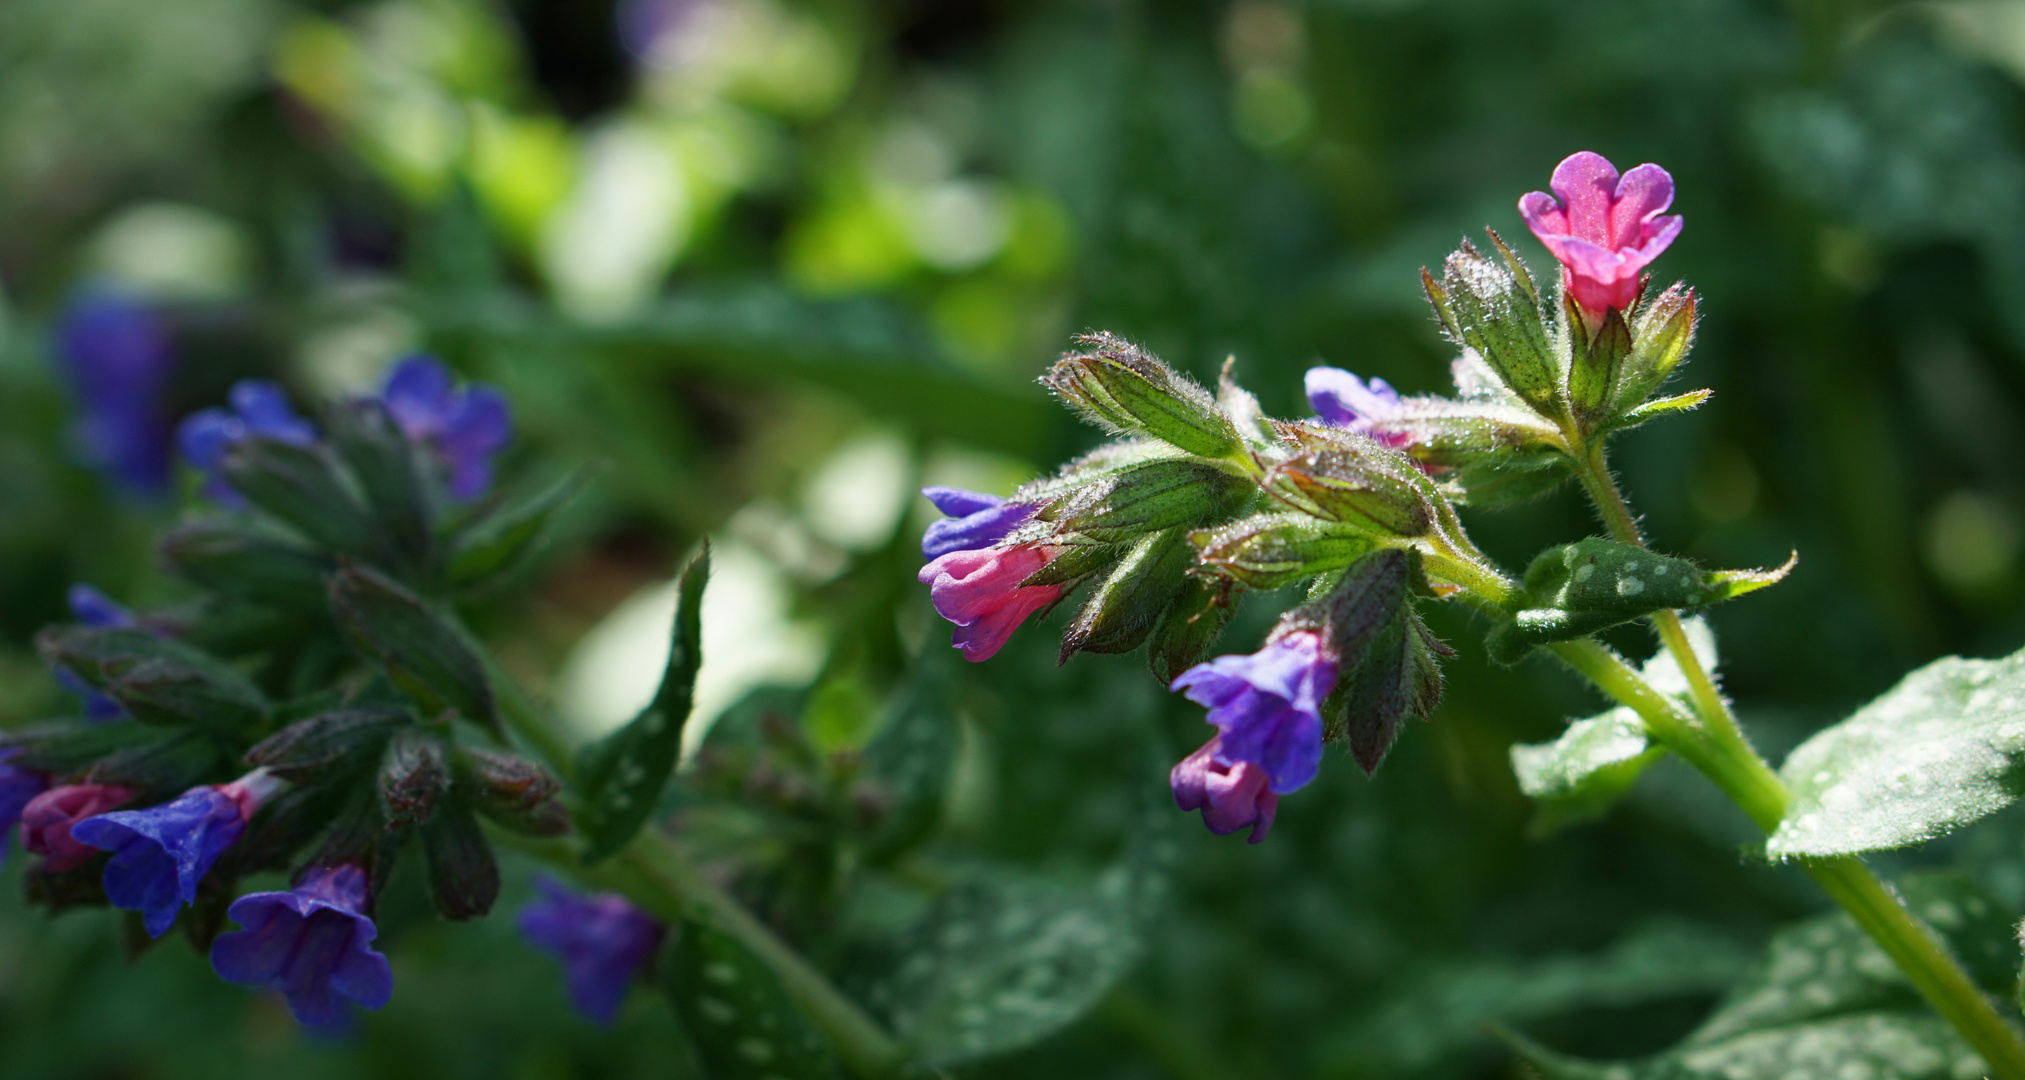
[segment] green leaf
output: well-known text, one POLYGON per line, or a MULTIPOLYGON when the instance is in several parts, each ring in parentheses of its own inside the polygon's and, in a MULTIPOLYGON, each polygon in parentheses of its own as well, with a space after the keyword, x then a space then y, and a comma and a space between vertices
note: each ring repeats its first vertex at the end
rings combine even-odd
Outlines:
POLYGON ((883 798, 883 816, 866 841, 866 857, 877 863, 923 842, 939 823, 957 747, 956 686, 947 650, 935 649, 922 658, 898 696, 886 719, 864 749, 863 760, 867 772, 883 798))
POLYGON ((663 983, 703 1059, 706 1074, 714 1080, 800 1080, 838 1075, 829 1050, 788 997, 774 972, 735 939, 699 922, 685 920, 664 964, 663 983))
POLYGON ((1739 596, 1780 581, 1794 566, 1798 556, 1773 570, 1707 571, 1686 560, 1658 554, 1640 547, 1595 537, 1545 550, 1529 567, 1511 621, 1496 625, 1486 639, 1493 660, 1512 664, 1539 645, 1573 639, 1662 610, 1695 608, 1739 596))
POLYGON ((1666 414, 1687 411, 1697 408, 1712 396, 1713 390, 1699 389, 1680 394, 1648 401, 1630 410, 1611 425, 1611 430, 1625 430, 1666 414))
POLYGON ((480 658, 466 638, 417 595, 378 572, 349 564, 328 580, 332 611, 341 630, 356 649, 379 662, 395 685, 417 701, 428 716, 452 708, 469 721, 497 730, 499 723, 493 690, 480 658))
POLYGON ((507 579, 536 559, 545 547, 559 516, 603 468, 585 465, 524 502, 476 522, 459 536, 449 560, 447 576, 452 588, 478 592, 507 579))
MULTIPOLYGON (((1641 1061, 1603 1064, 1560 1056, 1522 1039, 1511 1040, 1523 1059, 1546 1076, 1582 1080, 1789 1080, 1802 1077, 1864 1076, 1872 1080, 1946 1080, 1987 1075, 1980 1060, 1944 1020, 1932 1013, 1881 948, 1845 913, 1835 912, 1811 919, 1775 934, 1757 971, 1740 983, 1701 1026, 1673 1049, 1641 1061)), ((2008 915, 1963 876, 1933 875, 1902 879, 1896 887, 1912 912, 1937 931, 1975 980, 1987 989, 2008 992, 2015 977, 2015 943, 2008 915)))
POLYGON ((1792 752, 1780 771, 1795 798, 1768 845, 1768 853, 1777 858, 1850 854, 1909 845, 1937 837, 2013 803, 2025 782, 2025 651, 1997 661, 1944 658, 1907 675, 1898 685, 1845 720, 1815 735, 1792 752))
MULTIPOLYGON (((1513 768, 1522 792, 1536 801, 1536 815, 1530 829, 1536 836, 1549 834, 1567 826, 1602 817, 1664 751, 1649 742, 1636 711, 1620 706, 1597 716, 1572 722, 1560 738, 1550 743, 1513 745, 1511 752, 1513 768)), ((1688 683, 1669 650, 1662 649, 1642 667, 1643 676, 1656 690, 1686 702, 1689 698, 1688 683)), ((1690 642, 1705 668, 1713 672, 1719 663, 1714 638, 1704 619, 1690 618, 1683 624, 1690 642)))
POLYGON ((576 768, 579 802, 577 822, 586 840, 585 862, 599 861, 625 845, 651 815, 680 757, 683 731, 693 704, 694 683, 702 662, 700 608, 709 572, 710 548, 706 540, 680 573, 668 663, 655 697, 642 712, 622 728, 578 751, 576 768))

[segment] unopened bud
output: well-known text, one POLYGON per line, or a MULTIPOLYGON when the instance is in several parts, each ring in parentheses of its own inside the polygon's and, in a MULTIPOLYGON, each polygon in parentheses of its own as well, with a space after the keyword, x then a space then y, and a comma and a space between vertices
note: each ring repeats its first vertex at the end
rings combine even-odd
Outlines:
POLYGON ((1167 610, 1148 642, 1148 659, 1155 676, 1163 685, 1170 684, 1184 672, 1205 660, 1235 609, 1226 585, 1190 578, 1167 610))
POLYGON ((327 448, 317 445, 299 445, 257 435, 235 443, 224 453, 223 472, 231 487, 253 505, 303 533, 309 539, 339 554, 368 555, 374 552, 379 538, 374 520, 341 473, 336 460, 327 448))
POLYGON ((434 507, 427 487, 420 447, 406 437, 381 400, 356 398, 335 403, 327 418, 331 442, 359 482, 376 523, 379 543, 397 564, 415 572, 431 566, 432 560, 434 507))
POLYGON ((494 855, 470 811, 460 800, 450 799, 422 827, 421 832, 429 876, 430 891, 438 912, 447 920, 462 921, 488 914, 497 898, 501 883, 494 855))
POLYGON ((543 766, 511 753, 477 747, 459 747, 452 752, 451 765, 456 784, 462 796, 481 812, 489 814, 523 814, 552 799, 560 790, 559 782, 543 766))
POLYGON ((1205 462, 1170 457, 1132 465, 1091 480, 1057 499, 1039 512, 1040 519, 1057 523, 1063 529, 1102 543, 1129 542, 1172 527, 1201 525, 1228 515, 1250 497, 1254 489, 1250 481, 1205 462))
POLYGON ((1275 589, 1346 567, 1374 549, 1376 541, 1367 533, 1334 529, 1306 514, 1271 513, 1254 515, 1212 530, 1199 531, 1191 535, 1202 568, 1248 587, 1262 590, 1275 589))
POLYGON ((1115 431, 1148 434, 1187 452, 1210 458, 1227 458, 1242 452, 1243 444, 1237 430, 1205 389, 1174 371, 1157 358, 1121 338, 1102 332, 1077 338, 1077 343, 1092 347, 1091 353, 1063 355, 1041 382, 1097 424, 1115 431))
POLYGON ((1361 435, 1308 426, 1282 424, 1281 435, 1299 448, 1295 455, 1269 469, 1264 484, 1269 493, 1287 505, 1318 518, 1388 537, 1409 538, 1425 535, 1437 515, 1438 489, 1409 459, 1361 435))
POLYGON ((1423 285, 1442 322, 1456 342, 1476 350, 1507 387, 1543 415, 1553 415, 1559 382, 1554 354, 1537 301, 1537 290, 1517 259, 1505 249, 1506 265, 1500 267, 1467 242, 1447 260, 1440 285, 1423 270, 1423 285))
POLYGON ((394 684, 420 702, 425 716, 453 709, 469 720, 498 730, 496 703, 483 663, 461 634, 416 595, 380 573, 358 566, 346 566, 328 580, 331 608, 340 628, 356 648, 381 662, 394 684))
POLYGON ((1127 653, 1143 642, 1179 593, 1195 556, 1182 527, 1147 535, 1131 547, 1113 570, 1092 587, 1084 604, 1063 635, 1061 657, 1064 661, 1077 652, 1127 653))
POLYGON ((320 783, 366 767, 378 759, 395 729, 411 721, 405 710, 381 706, 369 706, 334 710, 294 722, 257 743, 243 757, 248 764, 265 767, 270 773, 297 785, 320 783))
POLYGON ((1616 400, 1621 409, 1635 407, 1666 380, 1685 357, 1692 344, 1696 321, 1697 297, 1692 289, 1676 284, 1662 293, 1640 312, 1633 334, 1633 351, 1625 366, 1616 400))
POLYGON ((452 782, 443 743, 436 737, 411 727, 396 732, 387 745, 377 779, 377 789, 385 822, 389 829, 407 828, 431 820, 452 782))
POLYGON ((328 605, 323 579, 335 565, 327 556, 270 534, 246 522, 221 518, 204 518, 178 525, 160 538, 156 548, 167 570, 191 582, 226 596, 303 613, 322 613, 328 605))
POLYGON ((75 674, 90 686, 120 702, 138 721, 172 725, 190 724, 235 735, 265 719, 270 705, 260 690, 237 669, 189 645, 136 629, 110 627, 52 626, 37 635, 38 648, 51 663, 75 674))

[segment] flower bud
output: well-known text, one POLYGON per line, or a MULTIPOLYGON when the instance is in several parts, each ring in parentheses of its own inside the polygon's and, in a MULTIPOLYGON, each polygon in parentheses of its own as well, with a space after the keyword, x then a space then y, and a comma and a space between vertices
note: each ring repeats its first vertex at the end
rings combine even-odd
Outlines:
POLYGON ((570 830, 569 815, 556 797, 561 785, 543 766, 510 753, 475 747, 457 747, 451 751, 451 769, 459 796, 477 812, 514 831, 530 835, 559 835, 570 830))
POLYGON ((1038 515, 1040 519, 1057 523, 1061 529, 1103 543, 1133 542, 1151 533, 1177 526, 1198 526, 1226 516, 1248 500, 1255 489, 1250 481, 1205 462, 1170 457, 1131 465, 1087 482, 1049 504, 1038 515))
POLYGON ((204 518, 180 524, 159 538, 156 548, 166 570, 196 585, 230 597, 302 613, 322 613, 329 605, 323 579, 335 566, 327 556, 285 540, 242 520, 204 518))
POLYGON ((443 743, 435 736, 411 727, 396 731, 386 746, 377 780, 377 789, 385 822, 389 829, 408 828, 428 821, 436 812, 439 803, 452 783, 443 743))
POLYGON ((1366 533, 1334 529, 1306 514, 1268 513, 1254 515, 1220 527, 1190 534, 1201 566, 1249 588, 1270 590, 1346 567, 1374 549, 1375 541, 1366 533))
POLYGON ((51 626, 37 635, 38 648, 45 658, 122 704, 139 721, 158 724, 191 724, 235 735, 265 720, 270 706, 261 691, 235 668, 187 644, 157 636, 140 629, 112 627, 51 626))
POLYGON ((453 708, 470 721, 498 730, 496 703, 483 663, 461 634, 413 593, 375 571, 350 564, 329 578, 330 605, 340 628, 356 648, 379 661, 394 684, 420 702, 425 716, 453 708))
POLYGON ((1348 739, 1353 756, 1368 774, 1375 772, 1396 739, 1401 722, 1410 714, 1426 720, 1441 697, 1442 680, 1437 657, 1454 654, 1428 631, 1414 608, 1413 594, 1428 592, 1417 550, 1388 549, 1376 552, 1354 565, 1323 601, 1290 618, 1319 619, 1329 651, 1337 657, 1339 674, 1334 690, 1321 707, 1327 740, 1348 739))
POLYGON ((260 510, 291 526, 316 543, 336 553, 363 556, 374 554, 380 542, 378 525, 340 471, 337 462, 328 449, 316 444, 302 445, 266 437, 246 437, 224 452, 222 471, 233 489, 260 510))
POLYGON ((1479 353, 1506 386, 1542 415, 1553 416, 1559 410, 1554 401, 1559 388, 1558 366, 1537 301, 1537 292, 1524 268, 1493 234, 1498 248, 1506 254, 1506 266, 1494 264, 1467 242, 1447 259, 1440 285, 1423 270, 1423 287, 1453 340, 1479 353))
POLYGON ((1403 455, 1386 449, 1366 437, 1331 429, 1281 424, 1281 435, 1298 449, 1292 457, 1269 468, 1264 484, 1270 494, 1295 509, 1319 518, 1388 537, 1409 538, 1424 535, 1438 517, 1439 493, 1430 480, 1403 455))
POLYGON ((1145 640, 1181 590, 1195 555, 1183 528, 1177 527, 1143 536, 1102 580, 1091 588, 1085 602, 1062 636, 1061 661, 1079 652, 1128 653, 1145 640))
POLYGON ((417 572, 431 566, 434 510, 426 483, 420 448, 407 437, 383 403, 370 399, 350 399, 333 404, 327 418, 330 440, 358 481, 377 527, 379 544, 404 571, 417 572))
POLYGON ((297 721, 256 744, 243 756, 246 763, 267 768, 270 773, 297 784, 321 783, 378 760, 394 729, 411 721, 406 711, 381 705, 334 710, 297 721))
POLYGON ((1206 390, 1135 345, 1104 332, 1078 337, 1076 342, 1094 348, 1089 354, 1064 354, 1040 381, 1097 425, 1111 430, 1149 435, 1195 455, 1226 459, 1243 451, 1241 435, 1206 390))
POLYGON ((1692 346, 1696 320, 1697 297, 1692 289, 1676 284, 1641 309, 1633 335, 1633 350, 1620 377, 1616 403, 1620 410, 1633 408, 1666 381, 1692 346))
POLYGON ((468 808, 460 798, 446 800, 438 811, 423 824, 421 830, 431 894, 438 912, 445 918, 457 922, 487 914, 498 897, 501 882, 494 855, 468 808))

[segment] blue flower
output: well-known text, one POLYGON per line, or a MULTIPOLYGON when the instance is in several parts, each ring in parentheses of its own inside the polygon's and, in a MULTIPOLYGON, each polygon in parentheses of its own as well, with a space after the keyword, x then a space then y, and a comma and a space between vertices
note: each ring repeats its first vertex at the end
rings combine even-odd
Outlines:
MULTIPOLYGON (((84 626, 97 628, 116 627, 134 627, 138 624, 133 612, 90 585, 79 583, 70 588, 68 603, 74 617, 84 626)), ((54 677, 64 688, 80 695, 84 700, 83 715, 87 721, 104 722, 122 717, 126 712, 118 702, 96 690, 67 668, 59 667, 54 670, 54 677)))
POLYGON ((158 494, 167 489, 170 473, 170 426, 162 402, 164 386, 176 362, 167 333, 159 317, 149 309, 110 292, 86 291, 73 299, 59 318, 55 333, 55 352, 78 402, 77 439, 88 462, 122 485, 144 495, 158 494))
POLYGON ((416 355, 401 362, 389 376, 380 398, 407 436, 432 448, 449 472, 449 491, 454 498, 465 501, 483 493, 492 483, 492 458, 512 440, 511 410, 502 395, 490 388, 476 385, 456 390, 450 370, 433 358, 416 355))
POLYGON ((293 410, 283 389, 273 381, 248 379, 237 382, 229 393, 230 410, 212 407, 186 417, 177 428, 176 442, 184 458, 205 476, 204 493, 216 501, 233 507, 244 502, 225 482, 223 468, 226 453, 233 445, 253 435, 298 445, 309 445, 317 439, 316 428, 293 410))
POLYGON ((1409 444, 1413 437, 1407 432, 1386 431, 1381 425, 1405 412, 1399 394, 1382 379, 1375 377, 1366 382, 1347 370, 1330 367, 1317 367, 1307 370, 1304 381, 1304 388, 1311 407, 1321 419, 1332 426, 1343 427, 1370 436, 1386 446, 1396 448, 1409 444))
POLYGON ((1311 781, 1319 765, 1322 748, 1321 703, 1335 686, 1336 662, 1324 654, 1320 634, 1304 630, 1281 634, 1255 654, 1222 656, 1189 669, 1173 681, 1171 690, 1185 691, 1190 700, 1209 708, 1207 721, 1222 732, 1212 756, 1217 764, 1233 768, 1246 761, 1264 768, 1271 792, 1285 795, 1311 781))
POLYGON ((0 748, 0 865, 4 865, 7 849, 8 838, 12 836, 27 804, 48 789, 48 777, 41 772, 19 768, 6 764, 8 760, 18 755, 20 751, 14 748, 0 748))
POLYGON ((994 546, 1031 518, 1040 507, 1032 504, 1012 504, 994 496, 946 487, 926 487, 921 492, 948 518, 932 523, 925 532, 922 545, 923 558, 932 561, 951 552, 978 550, 994 546))
POLYGON ((533 944, 556 955, 564 966, 572 1003, 582 1014, 605 1026, 613 1022, 630 982, 658 949, 664 933, 664 926, 617 894, 579 895, 550 879, 541 878, 536 882, 544 897, 522 908, 518 928, 533 944))
POLYGON ((113 854, 102 877, 105 894, 115 908, 144 912, 144 924, 152 937, 159 937, 171 927, 182 905, 195 901, 198 885, 222 853, 242 837, 249 819, 262 801, 280 787, 280 782, 260 770, 232 784, 194 788, 170 803, 142 810, 113 812, 86 819, 71 827, 72 837, 113 854))
POLYGON ((227 915, 246 929, 221 935, 212 947, 211 960, 215 972, 225 981, 269 987, 284 994, 294 1018, 308 1026, 327 1029, 343 1024, 345 1017, 338 996, 375 1011, 391 998, 391 970, 384 955, 370 946, 377 932, 373 921, 363 913, 369 896, 366 874, 356 865, 314 867, 291 891, 249 894, 234 901, 227 915))

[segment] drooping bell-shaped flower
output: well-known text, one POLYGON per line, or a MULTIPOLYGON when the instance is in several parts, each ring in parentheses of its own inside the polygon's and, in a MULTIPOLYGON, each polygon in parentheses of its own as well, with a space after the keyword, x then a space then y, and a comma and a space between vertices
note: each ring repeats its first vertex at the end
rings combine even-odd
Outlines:
POLYGON ((1673 201, 1674 185, 1671 176, 1657 164, 1643 164, 1622 175, 1603 156, 1584 150, 1564 159, 1557 167, 1550 182, 1551 193, 1532 191, 1519 200, 1519 210, 1529 228, 1562 265, 1566 288, 1591 325, 1600 323, 1610 309, 1628 311, 1638 296, 1640 273, 1670 245, 1684 224, 1680 215, 1661 216, 1673 201))
POLYGON ((77 840, 113 854, 103 877, 105 895, 116 908, 142 912, 148 934, 158 938, 171 927, 181 907, 195 900, 199 884, 222 853, 240 840, 254 812, 284 784, 260 768, 232 783, 194 788, 170 803, 141 810, 111 812, 80 821, 70 831, 77 840))
POLYGON ((1225 835, 1250 827, 1249 843, 1257 844, 1267 837, 1277 811, 1278 795, 1270 789, 1265 769, 1249 760, 1229 765, 1217 759, 1223 737, 1219 734, 1175 765, 1170 774, 1170 783, 1177 805, 1184 811, 1202 810, 1204 824, 1215 835, 1225 835))
POLYGON ((89 463, 128 490, 144 495, 156 495, 168 488, 172 431, 161 395, 176 362, 166 327, 156 311, 116 293, 95 289, 78 294, 64 309, 55 328, 55 354, 76 398, 78 412, 75 430, 80 450, 89 463))
POLYGON ((1015 546, 953 551, 932 560, 919 572, 919 580, 931 587, 931 599, 937 612, 956 626, 951 645, 962 650, 966 660, 978 663, 995 655, 1028 616, 1058 600, 1065 588, 1059 584, 1022 587, 1020 583, 1051 562, 1058 549, 1037 542, 1015 546))
POLYGON ((1220 730, 1211 758, 1229 769, 1248 762, 1264 770, 1271 793, 1284 795, 1307 784, 1317 772, 1322 752, 1321 704, 1335 686, 1336 662, 1324 652, 1321 635, 1313 631, 1299 630, 1279 634, 1254 654, 1222 656, 1188 669, 1170 687, 1209 709, 1206 721, 1220 730))
POLYGON ((1367 382, 1350 372, 1339 368, 1322 366, 1308 369, 1304 381, 1306 395, 1312 409, 1326 423, 1367 435, 1386 446, 1396 448, 1412 442, 1410 434, 1386 430, 1381 426, 1401 413, 1400 394, 1382 379, 1374 377, 1367 382))
POLYGON ((258 893, 238 898, 227 911, 230 918, 246 929, 220 935, 211 952, 213 970, 225 981, 267 987, 283 993, 297 1021, 311 1027, 330 1028, 342 1023, 345 1015, 339 997, 376 1011, 391 998, 391 971, 385 956, 371 947, 378 930, 365 912, 369 902, 369 882, 361 867, 348 865, 313 867, 290 891, 258 893))
POLYGON ((111 811, 131 800, 134 793, 129 788, 102 784, 80 784, 50 788, 30 800, 22 809, 20 818, 23 846, 28 852, 45 855, 44 870, 50 873, 62 873, 82 865, 98 854, 98 849, 72 836, 74 826, 86 819, 111 811))
POLYGON ((995 496, 947 487, 926 487, 921 492, 939 511, 948 516, 929 525, 923 537, 922 550, 924 559, 933 560, 952 552, 983 549, 996 545, 1032 517, 1039 509, 1039 505, 1011 503, 995 496))
POLYGON ((223 479, 225 453, 235 444, 249 437, 259 436, 297 445, 309 445, 317 439, 316 427, 295 412, 282 388, 271 380, 248 379, 237 382, 229 392, 230 410, 212 407, 186 417, 177 428, 176 440, 182 456, 205 476, 204 494, 225 505, 237 506, 244 502, 223 479))
POLYGON ((429 446, 448 471, 450 495, 464 501, 483 493, 492 484, 494 456, 512 441, 511 409, 503 396, 489 387, 473 385, 458 389, 448 368, 434 358, 417 355, 404 360, 391 372, 380 396, 388 411, 409 438, 429 446))
POLYGON ((628 987, 659 947, 665 933, 664 925, 617 894, 580 895, 545 877, 535 882, 543 897, 521 909, 518 925, 522 934, 533 944, 554 955, 563 964, 572 1004, 587 1017, 607 1027, 614 1021, 628 987))

